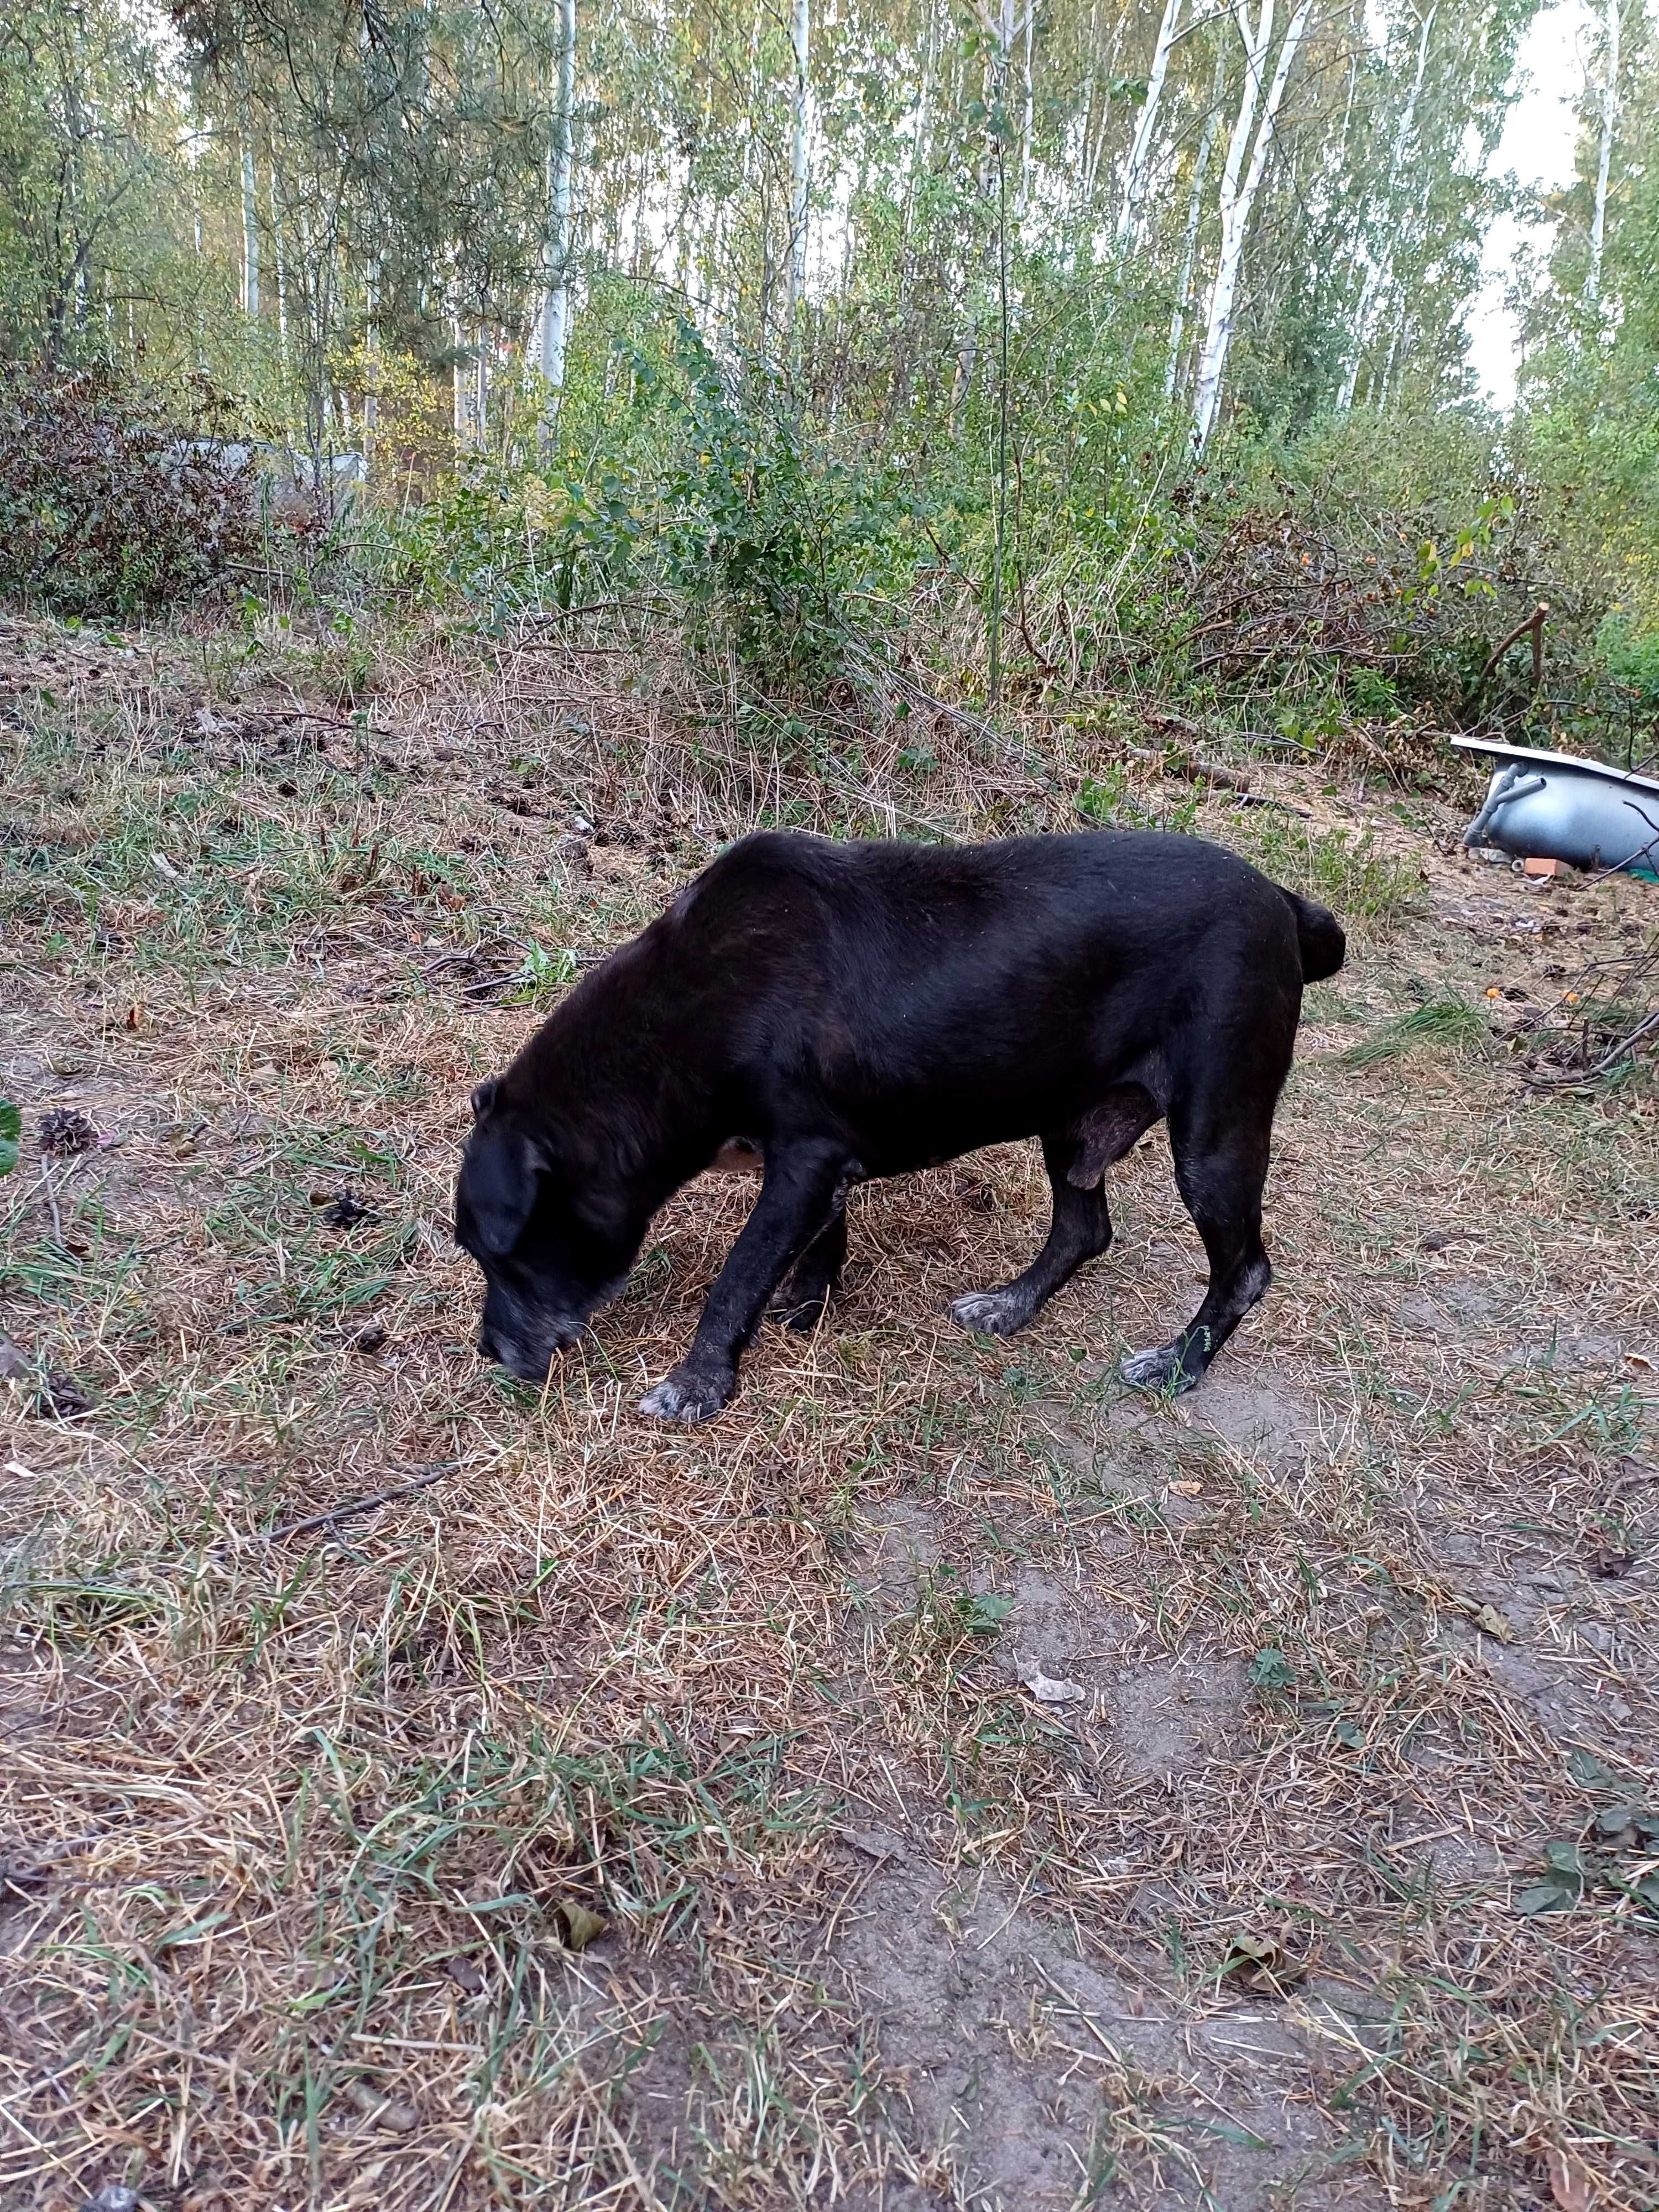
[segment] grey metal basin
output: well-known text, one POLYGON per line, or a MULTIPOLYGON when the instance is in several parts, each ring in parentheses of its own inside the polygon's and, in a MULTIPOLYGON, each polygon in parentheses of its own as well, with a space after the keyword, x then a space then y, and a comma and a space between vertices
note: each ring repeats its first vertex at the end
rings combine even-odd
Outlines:
POLYGON ((1452 740, 1455 749, 1490 758, 1494 766, 1485 804, 1464 836, 1465 845, 1495 847, 1520 857, 1554 857, 1584 870, 1629 870, 1659 876, 1659 781, 1577 757, 1472 737, 1452 740))

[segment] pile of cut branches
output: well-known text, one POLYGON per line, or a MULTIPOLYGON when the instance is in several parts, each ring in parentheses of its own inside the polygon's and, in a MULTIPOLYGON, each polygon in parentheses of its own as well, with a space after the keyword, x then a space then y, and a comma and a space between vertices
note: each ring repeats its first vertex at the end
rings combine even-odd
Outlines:
POLYGON ((1659 930, 1626 951, 1590 962, 1549 1009, 1533 1034, 1532 1046, 1522 1064, 1528 1086, 1540 1091, 1583 1089, 1626 1076, 1644 1063, 1659 1067, 1659 930))

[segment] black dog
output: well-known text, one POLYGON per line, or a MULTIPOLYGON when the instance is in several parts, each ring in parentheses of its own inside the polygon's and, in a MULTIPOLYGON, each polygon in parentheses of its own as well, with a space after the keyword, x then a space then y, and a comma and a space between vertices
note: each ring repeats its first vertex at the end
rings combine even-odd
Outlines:
POLYGON ((487 1278, 479 1352, 533 1382, 624 1280, 655 1211, 736 1138, 757 1145, 765 1163, 761 1195, 712 1289, 688 1357, 641 1401, 646 1413, 699 1421, 723 1408, 735 1389, 738 1357, 769 1307, 797 1328, 813 1324, 835 1288, 845 1255, 845 1199, 853 1184, 944 1162, 990 1143, 1040 1135, 1053 1190, 1053 1226, 1035 1262, 1009 1285, 957 1298, 952 1316, 977 1333, 1012 1334, 1112 1237, 1102 1176, 1158 1118, 1167 1115, 1178 1186, 1206 1249, 1210 1285, 1197 1315, 1171 1343, 1123 1363, 1130 1382, 1179 1390, 1192 1385, 1271 1280, 1260 1231, 1273 1114, 1291 1059, 1304 985, 1339 969, 1346 943, 1337 921, 1218 847, 1183 836, 1113 832, 1016 839, 967 848, 754 834, 714 861, 647 929, 579 983, 502 1075, 481 1085, 457 1190, 456 1232, 487 1278))

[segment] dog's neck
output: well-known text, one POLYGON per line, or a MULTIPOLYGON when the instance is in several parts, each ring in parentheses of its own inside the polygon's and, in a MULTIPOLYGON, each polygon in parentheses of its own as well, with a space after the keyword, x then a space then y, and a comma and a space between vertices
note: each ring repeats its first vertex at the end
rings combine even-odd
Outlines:
POLYGON ((653 946, 648 932, 582 980, 520 1052, 504 1079, 521 1115, 548 1126, 562 1154, 584 1173, 613 1181, 655 1205, 708 1163, 702 1156, 732 1133, 716 1126, 714 1066, 684 994, 673 990, 660 945, 653 946))

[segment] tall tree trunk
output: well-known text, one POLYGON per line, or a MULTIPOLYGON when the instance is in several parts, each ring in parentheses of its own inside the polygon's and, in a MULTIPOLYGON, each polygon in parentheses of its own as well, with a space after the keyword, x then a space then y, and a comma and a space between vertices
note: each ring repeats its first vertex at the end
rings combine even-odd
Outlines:
POLYGON ((988 640, 988 705, 994 711, 1000 702, 1001 642, 1006 540, 1010 309, 1006 172, 1008 82, 1015 32, 1014 0, 1002 0, 998 21, 994 92, 990 115, 995 136, 998 305, 998 371, 994 523, 994 566, 991 584, 988 640))
POLYGON ((1171 320, 1164 388, 1166 397, 1173 398, 1179 384, 1181 355, 1187 315, 1191 305, 1193 273, 1207 172, 1218 128, 1221 100, 1224 85, 1224 59, 1218 52, 1209 109, 1206 112, 1195 158, 1184 233, 1182 267, 1171 320))
POLYGON ((1605 236, 1606 212, 1611 161, 1616 126, 1620 57, 1620 0, 1607 0, 1606 68, 1602 94, 1599 155, 1590 234, 1590 262, 1585 292, 1586 304, 1593 309, 1599 304, 1605 236))
POLYGON ((241 169, 243 237, 243 310, 249 317, 257 319, 260 313, 260 273, 255 160, 251 134, 245 120, 241 134, 241 169))
POLYGON ((1156 125, 1183 0, 1165 0, 1145 99, 1138 118, 1127 171, 1124 194, 1115 231, 1115 241, 1121 252, 1132 248, 1141 206, 1148 187, 1156 125))
POLYGON ((380 264, 377 255, 369 264, 366 287, 365 379, 362 409, 362 436, 363 471, 366 477, 374 465, 378 420, 379 348, 378 314, 380 301, 380 264))
POLYGON ((1088 36, 1088 72, 1083 103, 1080 137, 1078 147, 1077 173, 1082 194, 1087 195, 1090 157, 1093 140, 1097 87, 1099 68, 1099 24, 1101 0, 1092 0, 1088 36))
POLYGON ((1257 33, 1248 51, 1246 85, 1230 152, 1223 191, 1221 246, 1195 387, 1194 414, 1197 445, 1202 449, 1213 426, 1234 324, 1237 285, 1252 213, 1273 139, 1278 110, 1311 11, 1312 0, 1301 0, 1285 34, 1251 149, 1249 169, 1241 185, 1237 182, 1244 144, 1249 144, 1256 102, 1255 93, 1271 44, 1273 0, 1262 0, 1257 33))
POLYGON ((809 192, 810 50, 810 0, 792 0, 790 31, 794 67, 792 112, 790 193, 790 232, 786 295, 786 343, 793 360, 799 351, 798 316, 805 289, 809 192))
POLYGON ((278 195, 277 166, 273 155, 270 176, 270 208, 276 264, 276 295, 279 358, 285 377, 289 362, 287 295, 283 228, 278 195))
POLYGON ((1353 325, 1352 345, 1338 404, 1344 412, 1352 406, 1364 356, 1374 334, 1377 311, 1392 278, 1396 232, 1394 198, 1404 173, 1404 164, 1410 148, 1425 72, 1431 36, 1439 2, 1434 0, 1422 21, 1412 86, 1392 140, 1389 177, 1385 182, 1389 200, 1385 240, 1378 255, 1366 254, 1365 276, 1353 325))
POLYGON ((569 320, 569 281, 572 233, 571 198, 574 163, 574 118, 576 36, 575 0, 558 0, 557 78, 552 131, 548 252, 549 283, 542 316, 540 368, 548 392, 549 414, 543 426, 544 443, 550 437, 553 411, 564 382, 569 320))
POLYGON ((1022 223, 1030 201, 1035 112, 1034 63, 1034 40, 1036 0, 1031 0, 1024 22, 1024 105, 1021 141, 1021 176, 1016 203, 1016 217, 1022 223))

